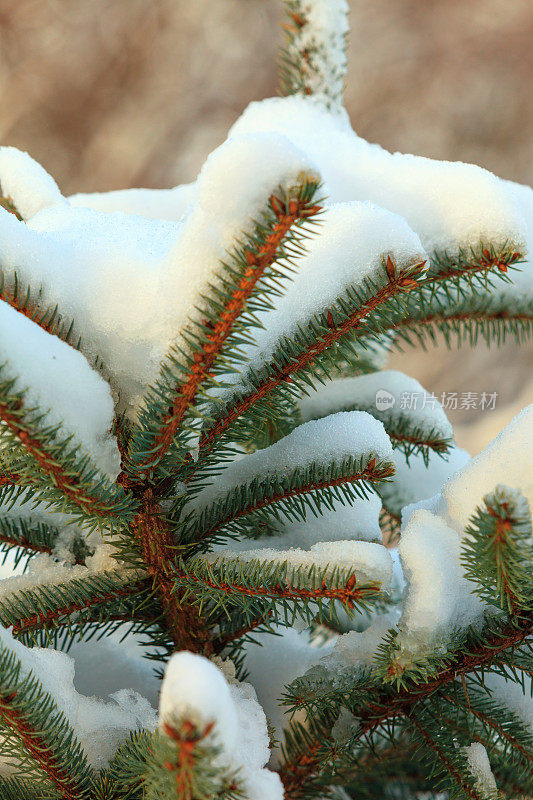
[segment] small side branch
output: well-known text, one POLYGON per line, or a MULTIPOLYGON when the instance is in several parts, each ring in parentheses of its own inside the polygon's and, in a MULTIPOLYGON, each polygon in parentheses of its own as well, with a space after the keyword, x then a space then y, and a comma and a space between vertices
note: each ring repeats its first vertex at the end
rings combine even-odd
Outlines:
MULTIPOLYGON (((241 396, 234 405, 216 421, 200 440, 198 465, 215 444, 234 422, 252 406, 286 382, 290 382, 297 374, 307 368, 323 353, 348 334, 356 331, 364 326, 369 316, 398 296, 419 286, 416 279, 424 265, 419 264, 397 273, 391 265, 389 281, 359 308, 336 325, 333 321, 327 333, 317 340, 296 359, 292 359, 282 368, 273 370, 270 376, 248 393, 241 396)), ((328 312, 329 319, 333 319, 331 312, 328 312)), ((190 474, 186 480, 192 479, 190 474)))
MULTIPOLYGON (((89 462, 76 461, 76 466, 74 470, 75 452, 71 448, 69 453, 64 444, 57 440, 51 447, 46 442, 45 431, 41 435, 35 428, 24 409, 20 397, 10 398, 8 393, 4 393, 5 398, 0 398, 0 420, 3 424, 5 432, 9 434, 13 442, 39 469, 50 485, 86 514, 102 519, 115 517, 127 512, 132 499, 125 495, 121 487, 113 486, 113 492, 108 490, 106 494, 111 496, 111 501, 104 499, 103 492, 99 491, 101 498, 90 490, 89 462), (87 481, 83 482, 82 473, 86 473, 87 481)), ((41 485, 39 480, 28 474, 20 477, 20 483, 27 485, 41 485)), ((53 438, 54 431, 49 431, 53 438)))
POLYGON ((316 0, 285 0, 288 21, 283 26, 286 33, 286 42, 280 53, 280 79, 282 93, 288 95, 292 94, 317 95, 323 98, 327 105, 339 105, 342 101, 347 62, 346 49, 348 29, 348 5, 346 0, 328 0, 327 4, 316 2, 316 0))
POLYGON ((98 593, 77 602, 72 602, 22 618, 12 623, 12 631, 14 636, 36 629, 46 628, 56 626, 76 612, 85 611, 102 604, 130 596, 149 588, 149 583, 145 580, 139 580, 119 589, 98 593))

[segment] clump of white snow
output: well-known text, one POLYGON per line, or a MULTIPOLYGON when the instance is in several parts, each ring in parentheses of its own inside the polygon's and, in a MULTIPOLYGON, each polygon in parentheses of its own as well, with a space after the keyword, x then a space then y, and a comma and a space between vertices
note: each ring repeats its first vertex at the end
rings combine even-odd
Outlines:
POLYGON ((496 781, 492 772, 486 748, 479 742, 474 742, 467 747, 463 747, 462 751, 466 757, 468 768, 475 780, 476 786, 484 799, 488 800, 492 800, 498 796, 496 781))
POLYGON ((183 332, 191 317, 197 317, 201 297, 217 279, 221 264, 239 236, 252 230, 252 221, 266 209, 270 195, 281 185, 289 190, 306 176, 316 178, 316 170, 307 157, 279 134, 256 134, 232 138, 212 153, 206 161, 191 197, 197 197, 180 223, 77 207, 65 202, 51 204, 32 216, 27 225, 0 208, 0 243, 2 266, 9 281, 16 271, 19 279, 42 291, 42 303, 58 307, 67 320, 75 319, 85 354, 102 359, 124 406, 135 407, 144 391, 158 376, 160 363, 172 343, 183 332))
POLYGON ((460 541, 455 531, 447 526, 444 520, 428 511, 420 509, 413 512, 403 532, 399 547, 403 570, 408 582, 408 587, 400 623, 402 647, 413 653, 422 652, 437 644, 445 644, 454 630, 481 621, 485 606, 471 591, 476 587, 463 576, 460 541))
MULTIPOLYGON (((16 641, 8 630, 0 628, 0 647, 9 650, 19 659, 22 666, 21 674, 26 677, 30 672, 37 677, 45 689, 52 697, 57 707, 67 718, 86 754, 90 765, 98 770, 106 766, 118 747, 129 735, 131 731, 142 728, 155 729, 157 722, 156 712, 145 698, 132 690, 122 690, 105 700, 79 694, 74 687, 75 669, 74 660, 66 654, 53 649, 28 648, 16 641)), ((13 762, 3 763, 0 755, 0 773, 5 774, 13 770, 13 762)))
POLYGON ((167 665, 160 695, 160 722, 174 723, 187 720, 202 729, 213 723, 212 741, 222 749, 219 758, 222 764, 240 770, 238 778, 250 800, 281 800, 283 793, 280 777, 264 768, 270 756, 269 739, 265 715, 257 700, 254 688, 249 684, 226 679, 221 669, 212 662, 200 656, 185 651, 174 654, 167 665))
POLYGON ((313 159, 323 175, 326 191, 332 202, 355 200, 372 202, 401 215, 419 236, 427 252, 447 250, 452 256, 460 248, 467 249, 484 241, 497 245, 511 244, 516 247, 524 247, 526 232, 524 217, 504 182, 480 167, 460 162, 437 161, 413 155, 389 152, 358 137, 351 128, 345 109, 326 110, 318 98, 295 96, 252 102, 231 129, 230 136, 260 131, 276 131, 286 136, 313 159))
POLYGON ((43 208, 50 205, 63 203, 64 199, 55 181, 38 162, 33 159, 29 154, 14 147, 2 146, 0 150, 0 186, 3 196, 11 199, 23 219, 28 220, 43 208))
POLYGON ((87 566, 60 562, 51 555, 44 553, 37 554, 31 558, 25 573, 3 578, 0 582, 0 597, 5 597, 14 593, 30 589, 37 589, 43 586, 56 585, 70 580, 81 579, 95 573, 111 570, 115 571, 119 565, 117 561, 110 558, 107 546, 102 546, 103 553, 96 551, 96 555, 86 558, 87 566))
POLYGON ((23 402, 27 410, 37 407, 44 412, 49 412, 45 420, 46 425, 63 424, 63 437, 73 436, 73 443, 81 445, 82 453, 89 455, 97 467, 114 480, 120 471, 120 455, 115 437, 111 435, 114 413, 114 406, 109 386, 97 372, 92 369, 83 355, 55 336, 45 332, 36 324, 4 302, 0 300, 0 364, 4 364, 1 375, 15 381, 12 391, 26 390, 23 402))
POLYGON ((395 370, 382 370, 377 372, 352 378, 333 380, 302 397, 298 404, 303 422, 322 417, 333 412, 354 409, 364 410, 383 421, 409 419, 420 431, 422 437, 433 433, 444 439, 451 439, 453 431, 441 405, 435 396, 425 390, 417 380, 395 370))
POLYGON ((192 503, 198 513, 213 502, 222 498, 238 487, 269 475, 281 478, 297 468, 305 468, 314 463, 324 464, 334 462, 340 465, 346 458, 369 460, 371 455, 385 461, 391 461, 392 447, 382 423, 365 412, 352 411, 339 413, 299 426, 288 435, 274 444, 231 462, 226 469, 201 491, 192 503))

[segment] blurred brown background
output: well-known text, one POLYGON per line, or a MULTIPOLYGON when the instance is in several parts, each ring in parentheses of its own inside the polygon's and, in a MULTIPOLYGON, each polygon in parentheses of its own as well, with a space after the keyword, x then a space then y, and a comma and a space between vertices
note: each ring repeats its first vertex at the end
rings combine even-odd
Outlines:
MULTIPOLYGON (((55 176, 64 193, 104 190, 134 186, 167 187, 193 179, 208 152, 222 141, 230 125, 249 101, 276 93, 276 51, 280 36, 281 0, 18 0, 0 0, 0 141, 29 151, 55 176)), ((532 182, 533 110, 530 100, 533 71, 533 2, 529 0, 350 0, 352 29, 346 103, 357 133, 390 149, 408 151, 443 159, 474 161, 504 177, 528 183, 532 182)), ((452 354, 408 352, 393 362, 415 376, 438 395, 443 391, 498 391, 496 411, 457 411, 449 414, 457 424, 458 440, 475 453, 520 407, 533 400, 533 348, 518 350, 511 345, 500 351, 477 347, 475 354, 465 349, 452 354)))

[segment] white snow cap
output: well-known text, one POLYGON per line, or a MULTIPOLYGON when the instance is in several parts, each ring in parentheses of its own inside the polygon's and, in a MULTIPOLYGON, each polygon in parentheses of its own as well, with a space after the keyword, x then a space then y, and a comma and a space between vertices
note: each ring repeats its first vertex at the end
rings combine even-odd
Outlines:
MULTIPOLYGON (((16 641, 8 630, 0 627, 0 646, 11 651, 21 662, 23 676, 33 673, 52 697, 60 711, 64 713, 84 750, 91 765, 97 770, 105 767, 117 749, 133 730, 142 728, 155 729, 158 715, 147 700, 135 691, 126 689, 108 696, 108 700, 85 696, 77 692, 74 685, 75 675, 75 662, 69 655, 50 648, 28 648, 16 641)), ((0 774, 6 774, 10 769, 9 764, 4 764, 0 755, 0 774)))
POLYGON ((28 409, 37 406, 44 412, 50 411, 46 419, 46 424, 63 423, 64 436, 73 435, 75 443, 80 444, 83 453, 90 455, 95 465, 112 479, 116 478, 120 469, 120 455, 115 437, 110 432, 113 424, 114 406, 109 386, 97 372, 91 368, 84 356, 57 337, 47 333, 36 324, 4 302, 0 300, 0 364, 5 364, 2 373, 5 378, 15 379, 14 391, 27 389, 23 402, 28 409))
POLYGON ((100 193, 79 193, 71 196, 67 199, 72 206, 92 209, 109 213, 120 213, 131 214, 147 218, 171 221, 180 221, 187 210, 197 199, 197 182, 179 185, 171 189, 147 189, 143 188, 135 189, 118 190, 100 193))
MULTIPOLYGON (((328 542, 352 540, 374 542, 382 542, 382 536, 379 520, 382 504, 379 495, 371 493, 366 499, 354 498, 349 505, 334 500, 332 509, 321 509, 320 515, 316 517, 309 514, 305 520, 297 522, 274 520, 273 524, 281 528, 280 534, 268 537, 268 548, 277 552, 285 550, 289 547, 307 550, 319 542, 328 542)), ((214 546, 214 551, 223 553, 228 548, 238 554, 257 549, 258 543, 257 539, 244 539, 214 546)))
POLYGON ((204 657, 184 651, 173 655, 167 665, 160 695, 160 723, 187 720, 202 728, 214 722, 214 727, 211 735, 214 743, 221 747, 221 762, 233 768, 240 768, 239 778, 243 783, 246 795, 251 800, 282 800, 283 792, 280 777, 263 768, 270 756, 269 739, 265 715, 257 700, 256 692, 250 684, 237 682, 230 677, 228 682, 220 668, 204 657))
POLYGON ((402 645, 405 650, 415 654, 440 642, 445 643, 454 629, 467 626, 481 619, 485 606, 473 593, 474 585, 463 576, 460 541, 455 531, 447 526, 441 518, 421 508, 413 512, 402 534, 399 549, 403 570, 409 584, 400 624, 402 645))
POLYGON ((389 152, 358 137, 351 128, 345 109, 328 111, 319 100, 311 97, 291 96, 251 103, 231 129, 230 136, 259 131, 276 131, 286 136, 316 162, 325 182, 325 189, 331 201, 368 200, 403 216, 420 238, 427 252, 446 250, 453 255, 457 250, 486 241, 504 245, 507 241, 522 247, 526 234, 524 218, 505 183, 478 166, 456 162, 437 161, 417 156, 389 152))
MULTIPOLYGON (((399 268, 423 262, 426 257, 418 236, 411 230, 405 220, 399 216, 369 203, 337 203, 326 208, 314 235, 306 241, 306 253, 298 259, 296 271, 272 310, 258 313, 256 317, 263 327, 253 330, 254 344, 240 348, 251 361, 250 368, 257 369, 270 359, 283 337, 291 337, 314 317, 330 308, 338 298, 343 297, 350 286, 363 291, 367 279, 385 282, 383 259, 390 254, 395 258, 399 268)), ((242 378, 231 380, 236 384, 248 382, 246 367, 242 378)))
POLYGON ((304 422, 321 417, 332 412, 356 408, 360 408, 383 420, 390 418, 410 417, 423 434, 429 434, 433 429, 443 438, 451 438, 453 434, 452 427, 437 399, 423 388, 418 381, 396 370, 383 370, 367 375, 330 381, 299 400, 299 408, 304 422), (415 398, 414 408, 410 408, 409 403, 411 395, 415 398))
POLYGON ((39 211, 47 206, 65 202, 55 181, 38 162, 33 159, 27 152, 21 151, 14 147, 4 146, 0 148, 0 186, 3 196, 10 198, 22 217, 27 220, 39 211))
POLYGON ((488 800, 492 800, 498 796, 498 791, 496 781, 492 772, 487 751, 483 744, 479 742, 474 742, 468 746, 462 749, 467 761, 468 768, 475 780, 476 786, 484 799, 488 800))
POLYGON ((391 584, 393 568, 391 556, 384 545, 370 542, 352 541, 317 542, 308 550, 293 548, 286 550, 278 550, 268 547, 257 547, 256 539, 256 549, 246 550, 219 549, 209 553, 204 557, 210 561, 218 561, 221 556, 225 559, 237 558, 241 561, 259 560, 279 563, 287 562, 290 568, 294 569, 315 567, 321 570, 330 568, 332 572, 337 569, 353 572, 359 583, 378 583, 384 591, 391 584))
POLYGON ((194 508, 198 513, 209 504, 223 497, 242 484, 251 483, 254 479, 270 475, 284 476, 299 467, 304 468, 314 463, 324 463, 332 461, 340 464, 348 457, 360 458, 372 454, 383 461, 391 461, 392 446, 381 422, 365 412, 343 412, 301 425, 273 445, 245 456, 229 464, 224 471, 202 490, 192 502, 194 508))
POLYGON ((216 723, 216 739, 228 754, 233 755, 237 741, 238 725, 237 713, 231 698, 230 690, 221 670, 208 660, 200 656, 187 652, 182 652, 172 656, 166 667, 160 698, 160 723, 171 723, 172 718, 176 717, 181 721, 188 721, 201 729, 212 723, 216 723))
POLYGON ((438 504, 438 511, 459 534, 463 537, 465 528, 476 507, 482 505, 484 495, 493 491, 498 484, 502 483, 520 491, 528 501, 530 508, 533 508, 533 472, 529 460, 533 451, 533 403, 519 413, 482 452, 449 478, 442 490, 442 496, 438 504))
POLYGON ((19 279, 30 284, 36 292, 42 286, 42 302, 55 306, 69 319, 75 319, 85 353, 91 357, 100 355, 123 402, 131 412, 148 386, 157 378, 160 361, 193 315, 198 315, 197 307, 210 282, 216 282, 216 273, 239 234, 250 230, 252 220, 265 208, 269 197, 281 184, 287 188, 299 182, 303 174, 316 176, 316 170, 308 158, 285 138, 275 133, 234 137, 212 153, 203 168, 192 196, 198 197, 181 223, 164 221, 73 206, 67 202, 50 205, 33 215, 26 226, 5 210, 0 208, 0 247, 3 267, 9 280, 17 271, 19 279))

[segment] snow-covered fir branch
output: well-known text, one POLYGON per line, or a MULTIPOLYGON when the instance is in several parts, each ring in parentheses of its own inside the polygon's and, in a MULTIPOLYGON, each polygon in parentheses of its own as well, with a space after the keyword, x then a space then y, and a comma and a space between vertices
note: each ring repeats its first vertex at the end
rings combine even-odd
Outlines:
POLYGON ((533 405, 524 410, 475 458, 456 446, 444 407, 416 379, 384 367, 391 348, 436 342, 525 341, 533 330, 533 192, 474 166, 387 152, 354 133, 342 104, 348 12, 345 0, 287 0, 287 43, 280 56, 284 96, 251 103, 190 184, 156 192, 142 189, 64 197, 52 177, 25 152, 0 147, 0 548, 5 557, 0 592, 0 796, 4 800, 292 800, 335 798, 513 798, 533 795, 532 597, 533 405), (413 393, 425 397, 421 408, 404 401, 413 393))

